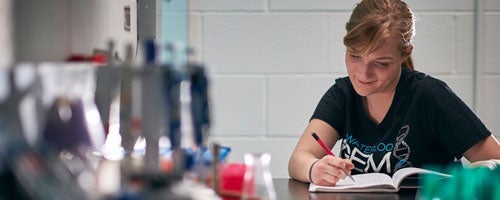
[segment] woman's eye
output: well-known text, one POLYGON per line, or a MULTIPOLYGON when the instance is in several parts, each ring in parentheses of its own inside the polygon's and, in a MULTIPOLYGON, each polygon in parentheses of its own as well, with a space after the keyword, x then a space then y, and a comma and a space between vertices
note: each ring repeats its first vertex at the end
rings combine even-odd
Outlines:
POLYGON ((389 63, 381 62, 377 62, 375 63, 379 66, 384 66, 382 67, 389 66, 389 63))
POLYGON ((361 56, 356 55, 352 54, 350 54, 350 56, 352 59, 356 59, 357 60, 361 59, 361 56))

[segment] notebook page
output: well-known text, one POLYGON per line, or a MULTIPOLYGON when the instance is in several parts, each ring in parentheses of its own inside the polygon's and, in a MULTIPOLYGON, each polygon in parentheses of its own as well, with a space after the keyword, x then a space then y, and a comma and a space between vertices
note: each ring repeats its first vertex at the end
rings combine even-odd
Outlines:
POLYGON ((409 167, 408 168, 404 168, 397 171, 393 174, 393 181, 395 185, 399 187, 399 185, 404 179, 404 178, 414 174, 434 174, 442 177, 445 178, 451 177, 451 175, 441 173, 429 170, 419 168, 409 167))
POLYGON ((389 188, 393 189, 394 187, 391 177, 385 174, 379 173, 370 173, 364 174, 353 175, 355 182, 347 178, 341 180, 334 186, 320 186, 314 185, 315 191, 339 191, 353 189, 360 189, 361 191, 365 188, 389 188))

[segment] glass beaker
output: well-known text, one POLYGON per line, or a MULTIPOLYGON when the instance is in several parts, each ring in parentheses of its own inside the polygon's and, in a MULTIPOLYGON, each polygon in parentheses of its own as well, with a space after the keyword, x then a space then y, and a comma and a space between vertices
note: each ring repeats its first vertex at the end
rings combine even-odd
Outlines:
POLYGON ((60 151, 65 150, 84 159, 87 153, 97 149, 104 143, 105 135, 100 116, 94 101, 95 81, 95 66, 89 63, 41 63, 38 69, 40 74, 43 91, 42 101, 47 110, 46 123, 40 136, 43 141, 60 151))
POLYGON ((266 153, 247 153, 243 155, 246 167, 246 170, 244 175, 243 184, 242 199, 247 200, 251 199, 274 200, 276 199, 276 195, 274 187, 271 173, 269 167, 270 162, 271 158, 270 154, 266 153))

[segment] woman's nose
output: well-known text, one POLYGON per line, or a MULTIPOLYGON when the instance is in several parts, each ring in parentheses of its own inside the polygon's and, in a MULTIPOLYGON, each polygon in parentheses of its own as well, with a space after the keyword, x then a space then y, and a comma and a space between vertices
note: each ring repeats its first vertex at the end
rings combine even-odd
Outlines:
POLYGON ((371 66, 367 63, 363 62, 358 67, 358 76, 361 78, 366 79, 370 78, 373 73, 373 70, 371 66))

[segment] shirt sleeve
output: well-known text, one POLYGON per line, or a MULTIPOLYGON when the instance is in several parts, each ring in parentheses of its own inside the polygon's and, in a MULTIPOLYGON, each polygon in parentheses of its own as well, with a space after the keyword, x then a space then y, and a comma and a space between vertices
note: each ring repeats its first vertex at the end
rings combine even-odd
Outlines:
POLYGON ((442 81, 436 80, 430 88, 428 102, 429 119, 434 133, 437 133, 436 138, 441 145, 455 156, 457 159, 462 157, 463 153, 480 141, 492 134, 485 126, 471 109, 442 81))
POLYGON ((310 120, 315 119, 319 119, 326 122, 334 128, 338 132, 341 137, 343 137, 346 115, 346 94, 348 94, 347 83, 342 79, 337 79, 335 84, 327 90, 320 100, 310 120))

